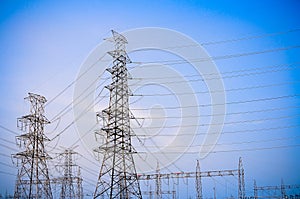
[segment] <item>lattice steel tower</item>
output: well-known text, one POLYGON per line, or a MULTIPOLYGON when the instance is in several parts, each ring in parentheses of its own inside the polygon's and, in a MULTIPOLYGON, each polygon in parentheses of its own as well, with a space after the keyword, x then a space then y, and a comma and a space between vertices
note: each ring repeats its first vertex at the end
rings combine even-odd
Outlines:
POLYGON ((113 57, 113 66, 107 70, 112 74, 112 83, 106 87, 110 92, 110 98, 109 107, 105 109, 99 114, 103 121, 103 126, 100 132, 97 133, 100 135, 104 135, 105 143, 97 148, 95 151, 103 154, 103 160, 94 194, 94 198, 118 198, 122 199, 137 198, 142 198, 140 187, 136 171, 133 155, 135 151, 132 145, 132 132, 130 126, 130 120, 132 116, 129 109, 129 99, 130 91, 128 87, 128 72, 126 66, 126 64, 131 62, 125 50, 125 45, 128 43, 125 37, 114 31, 112 31, 115 50, 109 52, 107 53, 113 57))
POLYGON ((44 125, 50 123, 48 119, 44 115, 44 105, 46 102, 46 98, 42 96, 35 94, 29 93, 29 96, 25 98, 31 103, 30 114, 17 119, 19 128, 26 133, 16 137, 18 144, 20 148, 24 148, 24 151, 17 153, 12 157, 17 158, 18 173, 15 187, 14 198, 46 198, 44 199, 52 198, 52 194, 51 189, 49 176, 48 172, 47 161, 50 157, 46 152, 44 142, 49 140, 44 134, 44 125))
POLYGON ((60 198, 63 199, 82 199, 83 197, 82 179, 80 175, 80 168, 75 162, 75 156, 79 154, 73 150, 69 148, 70 149, 65 149, 63 153, 59 154, 59 157, 62 159, 63 163, 61 164, 55 165, 63 169, 63 177, 56 178, 54 182, 61 185, 60 192, 60 198))
POLYGON ((197 161, 196 172, 195 181, 196 195, 196 199, 203 199, 202 192, 202 185, 201 176, 200 163, 198 159, 197 161))

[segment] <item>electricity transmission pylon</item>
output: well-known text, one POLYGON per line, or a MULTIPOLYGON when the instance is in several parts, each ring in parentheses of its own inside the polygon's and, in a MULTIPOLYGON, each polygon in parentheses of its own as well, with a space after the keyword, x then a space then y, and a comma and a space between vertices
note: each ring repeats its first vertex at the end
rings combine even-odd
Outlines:
POLYGON ((241 156, 239 159, 238 172, 238 199, 245 199, 245 189, 244 174, 244 170, 241 156))
POLYGON ((80 168, 75 162, 75 156, 79 154, 72 149, 70 147, 69 149, 65 149, 63 153, 60 153, 58 157, 62 160, 61 164, 56 165, 57 167, 62 168, 63 173, 63 177, 59 177, 53 180, 54 183, 60 185, 60 196, 58 196, 62 199, 82 199, 83 197, 82 179, 81 177, 80 168))
POLYGON ((201 176, 200 163, 198 159, 197 162, 196 170, 195 181, 196 195, 196 199, 203 199, 202 194, 202 185, 201 176))
POLYGON ((103 126, 101 130, 98 134, 104 136, 105 143, 97 148, 95 151, 103 154, 103 160, 94 194, 94 198, 102 197, 103 198, 118 198, 122 199, 137 198, 142 198, 140 187, 136 171, 133 155, 135 151, 132 145, 132 132, 130 126, 131 113, 129 109, 129 99, 130 91, 128 87, 128 73, 126 64, 131 62, 125 50, 125 46, 127 42, 126 38, 122 35, 114 31, 112 31, 115 50, 109 52, 107 53, 113 57, 113 67, 106 69, 111 73, 112 79, 112 83, 106 87, 110 92, 110 96, 109 107, 103 110, 99 115, 103 121, 103 126))
POLYGON ((50 180, 48 172, 47 161, 50 157, 45 150, 45 146, 44 142, 49 140, 44 134, 44 125, 50 123, 48 119, 44 115, 44 105, 46 102, 46 98, 37 94, 29 93, 29 96, 25 98, 31 103, 30 114, 22 117, 18 119, 18 127, 26 133, 16 137, 18 144, 20 148, 24 148, 24 151, 17 153, 13 157, 17 159, 17 166, 19 167, 15 187, 14 198, 43 198, 47 199, 52 198, 51 186, 50 185, 50 180))

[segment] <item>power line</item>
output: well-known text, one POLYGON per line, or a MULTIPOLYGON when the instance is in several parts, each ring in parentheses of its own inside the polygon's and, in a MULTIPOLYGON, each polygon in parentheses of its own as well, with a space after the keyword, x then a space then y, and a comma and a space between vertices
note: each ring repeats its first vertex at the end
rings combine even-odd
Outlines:
MULTIPOLYGON (((287 64, 271 65, 262 67, 258 67, 243 69, 228 71, 226 71, 218 73, 203 73, 200 75, 201 74, 188 75, 184 75, 181 77, 198 77, 202 75, 202 76, 206 76, 219 75, 219 74, 223 75, 227 74, 236 73, 246 72, 259 70, 272 69, 277 68, 290 67, 294 65, 295 64, 299 64, 299 62, 294 62, 292 63, 287 64)), ((173 78, 178 79, 178 76, 167 76, 163 77, 152 77, 140 78, 143 79, 169 79, 173 78)), ((143 66, 143 68, 146 67, 158 67, 154 65, 145 65, 147 66, 143 66)), ((129 78, 129 80, 136 79, 140 79, 138 78, 129 78)), ((108 78, 101 78, 99 79, 105 80, 108 78)), ((131 67, 134 68, 136 67, 131 67)), ((240 67, 235 67, 238 68, 240 67)))
POLYGON ((16 149, 5 145, 1 143, 0 142, 0 146, 4 147, 5 148, 9 149, 13 151, 18 151, 16 149))
POLYGON ((0 163, 1 164, 5 166, 10 167, 15 169, 15 167, 11 165, 1 162, 0 163))
MULTIPOLYGON (((236 38, 224 40, 215 41, 207 42, 203 42, 199 44, 202 45, 204 46, 207 45, 213 45, 227 43, 237 42, 239 41, 250 40, 262 38, 269 37, 273 36, 286 34, 300 31, 300 29, 296 28, 297 29, 292 29, 284 31, 269 33, 257 35, 248 36, 236 38)), ((170 48, 177 48, 193 46, 199 46, 197 45, 181 45, 183 46, 171 47, 167 47, 170 48)))
MULTIPOLYGON (((198 145, 192 144, 193 145, 186 147, 188 146, 180 145, 168 145, 168 148, 196 148, 200 147, 215 146, 238 145, 248 144, 255 143, 263 143, 279 141, 295 139, 300 138, 300 136, 295 136, 291 137, 285 137, 273 139, 255 140, 239 142, 220 143, 212 144, 207 144, 201 145, 203 144, 196 144, 198 145)), ((147 147, 154 148, 162 148, 166 146, 151 146, 151 145, 147 147)))
MULTIPOLYGON (((72 100, 71 103, 70 103, 58 113, 55 115, 51 121, 53 121, 63 116, 68 113, 68 112, 72 110, 72 105, 77 105, 79 104, 84 100, 91 94, 95 91, 93 90, 91 91, 80 100, 81 101, 75 102, 90 88, 91 88, 92 85, 94 85, 101 75, 99 76, 85 89, 84 90, 84 91, 78 95, 78 97, 72 100), (76 103, 76 104, 73 103, 77 102, 76 103)), ((97 89, 102 85, 106 82, 105 81, 103 82, 95 88, 97 89)), ((101 91, 99 95, 102 93, 101 91)))
POLYGON ((9 140, 2 138, 0 138, 0 140, 4 141, 5 142, 11 144, 15 144, 13 145, 17 144, 9 140))
MULTIPOLYGON (((207 45, 218 44, 223 43, 240 41, 245 40, 254 39, 258 38, 271 36, 285 34, 299 31, 299 29, 289 29, 291 30, 276 32, 277 33, 272 33, 260 35, 251 36, 247 37, 243 37, 235 39, 224 40, 220 41, 206 42, 200 44, 202 45, 207 45)), ((57 94, 57 95, 47 102, 46 106, 51 103, 60 96, 66 91, 77 81, 89 71, 100 61, 105 61, 107 60, 102 60, 106 54, 103 55, 103 56, 96 60, 96 62, 92 64, 88 67, 86 71, 85 71, 73 81, 57 94)), ((171 48, 182 47, 184 46, 172 46, 174 47, 169 47, 171 48)), ((279 49, 275 50, 278 51, 279 49)), ((283 51, 283 48, 282 49, 283 51)))
MULTIPOLYGON (((275 149, 280 149, 289 148, 300 147, 300 144, 296 144, 294 145, 275 146, 271 147, 253 148, 240 149, 224 150, 212 151, 209 153, 218 153, 235 152, 252 151, 270 150, 275 149)), ((182 152, 180 151, 177 152, 173 151, 165 151, 167 152, 163 152, 164 153, 167 154, 176 154, 182 152)), ((184 153, 187 154, 192 154, 201 153, 198 151, 188 151, 184 153)), ((156 154, 163 153, 161 152, 161 151, 157 152, 155 152, 156 154)), ((201 151, 202 152, 206 152, 205 151, 201 151)), ((142 153, 144 152, 139 152, 142 153)))
POLYGON ((284 51, 292 49, 300 48, 300 45, 293 45, 295 46, 290 46, 278 48, 269 49, 260 51, 255 51, 251 52, 234 54, 224 55, 217 56, 199 59, 195 59, 187 61, 188 60, 166 60, 148 61, 150 62, 144 61, 137 61, 131 63, 142 64, 148 64, 163 63, 171 65, 181 64, 188 63, 202 62, 215 60, 219 60, 228 59, 246 56, 257 55, 261 54, 277 52, 284 51))
POLYGON ((0 153, 0 155, 6 157, 11 158, 11 156, 3 153, 0 153))
POLYGON ((246 90, 263 88, 276 87, 280 86, 293 84, 296 83, 300 83, 300 81, 297 81, 293 82, 288 82, 273 84, 261 85, 246 87, 235 88, 222 90, 204 91, 187 92, 179 93, 159 93, 143 94, 139 94, 139 93, 132 95, 135 96, 139 96, 143 97, 152 96, 158 97, 163 96, 184 95, 199 94, 213 93, 220 92, 229 92, 246 90))
MULTIPOLYGON (((181 127, 179 128, 185 127, 189 127, 198 126, 196 127, 205 126, 222 125, 231 124, 248 123, 253 123, 257 122, 268 121, 284 119, 296 117, 300 116, 300 114, 295 114, 297 115, 291 115, 278 117, 266 118, 257 119, 249 120, 245 120, 229 122, 219 123, 211 123, 201 124, 183 125, 176 125, 162 126, 158 126, 142 127, 144 129, 153 129, 170 128, 176 128, 181 127)), ((135 129, 139 129, 140 127, 136 127, 138 128, 133 128, 135 129)))
POLYGON ((296 109, 300 108, 300 106, 290 106, 288 107, 283 107, 267 109, 254 110, 237 112, 222 113, 218 114, 203 114, 197 115, 179 116, 171 116, 153 117, 142 117, 140 118, 136 117, 135 119, 171 119, 189 118, 194 118, 218 116, 238 115, 245 114, 260 113, 269 112, 285 110, 292 109, 296 109))
MULTIPOLYGON (((223 103, 215 104, 205 104, 193 105, 187 106, 181 107, 183 106, 177 106, 163 107, 163 109, 178 109, 187 108, 202 107, 206 107, 222 105, 240 104, 247 103, 257 102, 266 101, 278 100, 283 99, 299 97, 300 95, 296 94, 292 95, 287 95, 274 97, 264 98, 255 99, 249 100, 239 101, 235 101, 223 103)), ((130 109, 133 110, 149 110, 149 108, 136 108, 134 109, 130 109)), ((153 107, 152 109, 160 109, 162 108, 157 108, 153 107)))
MULTIPOLYGON (((202 77, 199 79, 182 80, 176 81, 168 81, 158 82, 161 84, 172 84, 183 83, 188 81, 189 82, 196 82, 200 81, 204 82, 208 80, 217 80, 222 79, 220 80, 231 78, 236 78, 248 76, 257 75, 267 74, 280 72, 290 70, 297 69, 295 68, 283 68, 281 69, 273 70, 257 72, 247 73, 234 75, 218 77, 207 78, 203 79, 202 77)), ((142 82, 135 82, 137 83, 133 83, 129 86, 140 85, 144 85, 144 83, 142 82)), ((144 79, 142 78, 132 78, 133 80, 137 80, 140 81, 144 79)), ((167 79, 165 78, 160 78, 163 79, 167 79)), ((178 77, 177 78, 178 80, 178 77)))
POLYGON ((92 103, 88 105, 85 111, 84 111, 68 125, 61 131, 49 141, 52 141, 61 135, 69 128, 74 124, 75 124, 75 122, 87 113, 88 113, 91 108, 93 108, 94 102, 92 102, 92 103))
POLYGON ((2 171, 0 171, 0 173, 13 176, 16 177, 16 175, 8 172, 2 171))
POLYGON ((9 132, 15 135, 19 135, 20 134, 16 132, 10 129, 9 129, 6 127, 0 124, 0 128, 1 128, 7 131, 8 132, 9 132))
MULTIPOLYGON (((280 126, 267 128, 263 128, 251 129, 243 130, 229 131, 225 131, 221 133, 223 134, 228 134, 245 133, 258 133, 266 131, 270 131, 279 130, 283 129, 296 128, 300 127, 300 125, 291 125, 287 126, 280 126)), ((180 136, 197 135, 207 135, 207 133, 204 133, 196 132, 194 133, 181 133, 176 135, 176 136, 180 136)), ((165 134, 159 134, 155 136, 158 137, 172 136, 173 137, 175 135, 165 134)), ((146 137, 150 135, 144 134, 139 134, 136 136, 142 137, 140 136, 144 136, 146 137)), ((211 132, 208 134, 218 134, 221 132, 211 132)))
POLYGON ((51 103, 60 96, 66 91, 75 83, 81 78, 89 71, 100 61, 101 61, 106 54, 103 55, 103 56, 96 60, 96 62, 95 62, 88 67, 87 70, 86 70, 79 76, 62 90, 54 97, 45 104, 45 107, 51 103))

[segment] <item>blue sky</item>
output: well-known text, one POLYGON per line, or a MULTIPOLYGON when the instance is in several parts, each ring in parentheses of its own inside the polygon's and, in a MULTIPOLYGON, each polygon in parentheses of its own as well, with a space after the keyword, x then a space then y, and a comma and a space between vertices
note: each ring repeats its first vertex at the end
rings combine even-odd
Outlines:
MULTIPOLYGON (((299 83, 299 32, 299 1, 293 1, 158 1, 37 1, 0 1, 0 80, 1 98, 0 111, 1 125, 18 133, 16 126, 16 118, 29 112, 28 106, 23 99, 29 91, 41 94, 51 99, 74 80, 80 71, 80 67, 89 54, 104 38, 109 37, 111 29, 121 32, 134 28, 153 27, 169 28, 182 33, 201 43, 211 57, 278 49, 288 47, 295 48, 267 53, 214 60, 223 78, 225 90, 233 90, 238 88, 251 87, 243 90, 226 92, 227 102, 243 101, 284 96, 291 96, 282 99, 227 105, 227 113, 254 111, 269 109, 281 109, 276 111, 265 111, 253 113, 227 115, 223 132, 218 142, 221 146, 216 146, 215 151, 228 151, 212 153, 200 162, 203 170, 237 168, 238 157, 243 157, 246 173, 246 188, 248 196, 252 194, 253 179, 256 179, 259 185, 277 185, 283 177, 286 184, 300 184, 299 177, 300 158, 299 147, 290 147, 300 144, 299 133, 299 83), (223 143, 246 142, 252 143, 225 145, 223 143), (240 133, 239 132, 253 129, 260 129, 257 131, 240 133), (249 122, 261 118, 262 122, 249 122), (266 150, 253 150, 262 148, 273 148, 266 150), (237 121, 249 121, 247 122, 233 123, 237 121), (262 130, 270 127, 273 130, 262 130), (228 41, 217 43, 207 42, 228 41), (240 38, 249 38, 234 41, 240 38)), ((224 197, 236 194, 235 179, 221 179, 206 179, 203 185, 207 187, 204 197, 212 197, 212 185, 217 182, 217 196, 224 197)), ((72 101, 73 87, 48 106, 46 116, 50 118, 72 101)), ((194 171, 197 154, 188 154, 169 169, 173 171, 180 170, 194 171)), ((15 177, 0 172, 0 179, 6 179, 0 181, 0 193, 13 193, 15 177)), ((48 128, 48 136, 52 137, 74 119, 72 113, 68 113, 61 121, 56 129, 54 124, 48 128)), ((11 158, 1 155, 1 171, 16 174, 17 169, 12 167, 11 158)), ((6 156, 16 152, 17 147, 9 142, 0 140, 0 148, 6 156)), ((73 136, 76 130, 73 126, 69 131, 62 135, 57 144, 62 145, 70 145, 74 142, 67 137, 73 136)), ((86 193, 94 190, 93 183, 97 180, 87 173, 89 183, 85 183, 86 193)), ((13 142, 15 135, 1 128, 1 138, 13 142)), ((194 75, 193 71, 175 65, 173 69, 185 75, 194 75)), ((132 53, 132 57, 137 61, 152 61, 147 56, 132 53)), ((153 54, 151 58, 164 60, 177 59, 168 55, 160 56, 153 54)), ((93 164, 79 159, 78 164, 98 170, 93 164)), ((209 100, 208 96, 198 96, 199 103, 208 104, 209 100)), ((140 100, 136 106, 140 107, 148 103, 156 102, 154 98, 147 101, 140 100)), ((206 89, 204 84, 199 85, 195 82, 190 84, 194 89, 201 88, 206 89)), ((79 146, 79 151, 85 155, 84 147, 79 146)), ((209 118, 200 118, 204 123, 209 122, 209 118)), ((204 137, 198 136, 198 141, 195 145, 199 144, 204 137)), ((181 194, 186 194, 186 189, 182 188, 181 194)), ((151 95, 151 90, 143 90, 151 95)), ((205 113, 210 110, 201 110, 205 113)), ((189 193, 193 193, 192 187, 189 193)))

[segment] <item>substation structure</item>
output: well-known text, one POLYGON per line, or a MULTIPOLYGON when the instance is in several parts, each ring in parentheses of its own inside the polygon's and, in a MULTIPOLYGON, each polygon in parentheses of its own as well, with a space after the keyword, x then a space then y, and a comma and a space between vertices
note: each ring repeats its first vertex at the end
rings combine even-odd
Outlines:
POLYGON ((238 167, 237 169, 228 170, 200 171, 200 164, 198 160, 195 172, 180 172, 164 173, 160 173, 160 169, 158 167, 155 174, 138 174, 139 181, 145 181, 148 186, 152 183, 149 182, 155 182, 155 189, 153 190, 147 191, 142 192, 143 194, 148 196, 149 199, 162 199, 163 195, 167 195, 172 196, 173 199, 177 198, 176 191, 173 185, 173 190, 168 190, 166 191, 162 190, 162 180, 166 180, 169 186, 170 180, 174 184, 179 184, 174 182, 179 179, 195 179, 195 185, 196 199, 203 199, 202 188, 202 178, 213 177, 236 176, 238 179, 238 199, 246 199, 245 192, 244 170, 242 160, 240 157, 238 167))
POLYGON ((260 198, 268 199, 272 198, 277 199, 300 199, 300 185, 285 185, 283 182, 283 180, 281 180, 281 185, 273 186, 257 186, 256 181, 254 181, 254 186, 253 190, 254 194, 254 199, 262 199, 260 198))

